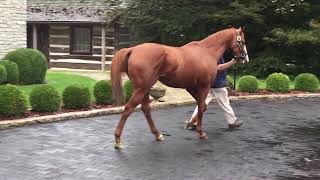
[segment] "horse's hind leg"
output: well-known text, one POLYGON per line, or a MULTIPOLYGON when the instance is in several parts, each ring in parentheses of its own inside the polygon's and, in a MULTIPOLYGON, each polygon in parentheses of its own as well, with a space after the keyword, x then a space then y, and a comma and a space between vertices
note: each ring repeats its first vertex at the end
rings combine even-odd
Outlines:
POLYGON ((197 91, 198 92, 198 96, 199 98, 197 102, 198 102, 198 112, 197 116, 198 120, 197 127, 196 131, 199 133, 199 138, 202 139, 207 139, 208 137, 206 133, 204 131, 203 133, 202 122, 203 115, 206 110, 206 105, 205 100, 209 91, 209 88, 202 88, 197 91))
POLYGON ((163 141, 164 139, 163 135, 160 133, 159 132, 155 126, 151 116, 151 108, 149 102, 150 104, 149 97, 149 93, 146 93, 143 100, 142 105, 142 111, 143 111, 146 118, 151 132, 156 136, 156 140, 159 141, 163 141))
POLYGON ((147 91, 143 89, 135 89, 132 95, 132 96, 128 102, 125 106, 125 108, 121 116, 121 118, 115 131, 115 140, 116 142, 115 147, 116 149, 120 149, 124 147, 122 146, 121 141, 121 134, 127 119, 132 113, 136 107, 137 105, 141 104, 144 97, 147 91))

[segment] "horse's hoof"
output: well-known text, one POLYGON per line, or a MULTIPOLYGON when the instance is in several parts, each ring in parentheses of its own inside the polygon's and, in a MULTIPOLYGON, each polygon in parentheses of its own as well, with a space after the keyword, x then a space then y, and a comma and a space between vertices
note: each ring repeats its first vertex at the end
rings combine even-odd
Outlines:
POLYGON ((208 139, 208 135, 206 133, 202 133, 199 137, 199 139, 203 140, 204 139, 208 139))
POLYGON ((159 141, 163 141, 164 139, 164 138, 163 134, 160 134, 156 136, 156 140, 159 141))
POLYGON ((125 147, 121 144, 123 143, 116 143, 114 146, 115 149, 120 150, 124 148, 125 147))

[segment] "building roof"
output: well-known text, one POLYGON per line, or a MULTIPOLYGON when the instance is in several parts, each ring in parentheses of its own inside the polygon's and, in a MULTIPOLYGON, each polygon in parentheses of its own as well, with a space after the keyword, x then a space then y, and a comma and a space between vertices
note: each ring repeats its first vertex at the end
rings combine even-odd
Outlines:
POLYGON ((116 6, 111 6, 102 0, 27 0, 27 21, 35 23, 64 23, 62 22, 71 23, 104 23, 112 21, 113 17, 112 16, 112 12, 116 6))

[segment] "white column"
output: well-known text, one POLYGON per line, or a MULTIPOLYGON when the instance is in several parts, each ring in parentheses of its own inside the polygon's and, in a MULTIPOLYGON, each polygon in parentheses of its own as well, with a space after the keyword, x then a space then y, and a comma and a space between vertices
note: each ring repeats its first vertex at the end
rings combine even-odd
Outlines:
POLYGON ((33 32, 33 49, 37 49, 37 28, 36 24, 33 24, 33 28, 32 26, 33 32))
POLYGON ((105 64, 106 58, 106 28, 104 24, 102 26, 101 37, 102 35, 101 42, 101 46, 102 56, 101 63, 102 67, 101 67, 103 72, 104 70, 105 72, 105 66, 106 62, 105 64))

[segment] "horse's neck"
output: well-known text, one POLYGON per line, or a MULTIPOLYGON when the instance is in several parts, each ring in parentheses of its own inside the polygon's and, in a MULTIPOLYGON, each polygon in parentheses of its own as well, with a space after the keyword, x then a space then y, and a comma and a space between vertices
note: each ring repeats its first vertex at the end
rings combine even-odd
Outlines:
POLYGON ((231 38, 232 38, 232 34, 228 31, 230 30, 223 30, 225 31, 220 31, 200 41, 200 43, 203 47, 207 48, 209 53, 216 59, 219 59, 224 53, 226 51, 231 38))

